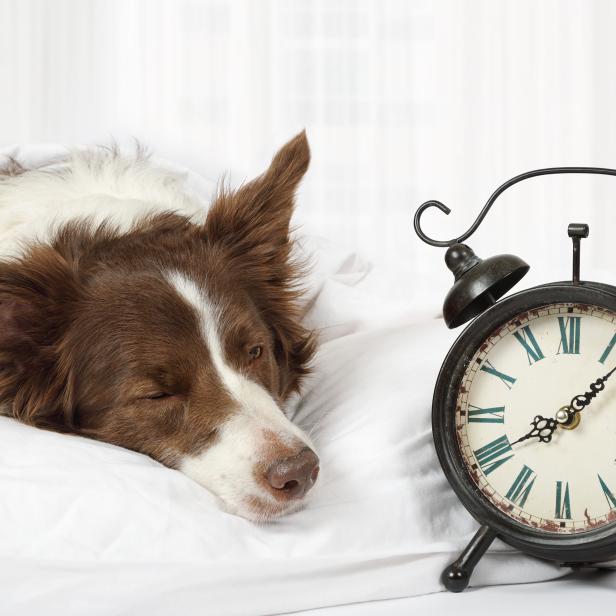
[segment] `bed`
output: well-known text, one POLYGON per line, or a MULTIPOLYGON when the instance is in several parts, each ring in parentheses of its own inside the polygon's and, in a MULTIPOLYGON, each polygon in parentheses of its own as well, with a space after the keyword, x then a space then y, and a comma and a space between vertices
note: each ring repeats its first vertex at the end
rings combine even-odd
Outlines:
MULTIPOLYGON (((139 454, 82 438, 37 430, 0 416, 0 613, 13 615, 208 614, 245 616, 290 613, 330 616, 423 613, 450 608, 465 614, 498 607, 499 614, 555 608, 555 601, 602 607, 616 584, 616 572, 571 574, 569 570, 525 556, 497 541, 477 568, 470 591, 462 596, 443 593, 439 573, 463 548, 477 527, 455 498, 441 472, 432 445, 430 411, 432 389, 441 361, 456 335, 446 328, 436 309, 390 301, 382 286, 400 284, 395 272, 384 272, 322 239, 298 235, 297 249, 314 260, 305 298, 306 321, 320 332, 321 346, 303 395, 289 404, 289 415, 314 438, 322 463, 322 474, 306 509, 274 523, 261 526, 221 512, 213 496, 184 475, 139 454)), ((0 203, 0 242, 9 242, 27 222, 27 212, 4 225, 0 203)), ((187 188, 208 200, 211 183, 180 169, 186 177, 187 188)), ((29 148, 12 154, 34 161, 50 154, 49 149, 29 148)))

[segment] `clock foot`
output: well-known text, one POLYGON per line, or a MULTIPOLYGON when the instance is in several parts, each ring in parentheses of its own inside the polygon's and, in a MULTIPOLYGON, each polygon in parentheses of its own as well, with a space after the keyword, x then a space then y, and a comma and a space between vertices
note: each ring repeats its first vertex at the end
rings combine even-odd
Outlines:
POLYGON ((496 533, 492 529, 487 526, 482 526, 478 531, 457 560, 444 570, 442 575, 441 580, 448 591, 458 593, 464 591, 469 585, 471 576, 476 565, 492 543, 496 537, 496 533))

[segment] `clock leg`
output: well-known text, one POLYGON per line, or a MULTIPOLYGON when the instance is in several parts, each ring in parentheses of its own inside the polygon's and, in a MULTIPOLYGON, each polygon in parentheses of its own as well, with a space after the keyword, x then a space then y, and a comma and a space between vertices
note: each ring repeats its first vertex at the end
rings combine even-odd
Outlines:
POLYGON ((497 536, 495 532, 487 526, 481 526, 478 531, 457 560, 442 572, 441 580, 448 591, 457 593, 465 590, 468 586, 470 582, 470 578, 476 565, 497 536))

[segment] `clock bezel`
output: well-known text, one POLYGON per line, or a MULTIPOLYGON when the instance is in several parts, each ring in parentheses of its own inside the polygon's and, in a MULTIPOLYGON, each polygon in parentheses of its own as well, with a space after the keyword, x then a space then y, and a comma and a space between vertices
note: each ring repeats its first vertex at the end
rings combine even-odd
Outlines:
POLYGON ((509 517, 487 499, 473 481, 462 458, 456 435, 455 412, 459 390, 467 365, 478 349, 492 333, 519 314, 548 304, 567 303, 596 305, 616 313, 616 287, 596 282, 556 282, 521 291, 495 304, 469 324, 451 347, 441 367, 434 391, 432 416, 433 436, 439 461, 448 480, 463 505, 478 522, 493 529, 500 538, 512 546, 539 557, 564 563, 595 563, 607 560, 616 556, 616 522, 592 530, 571 535, 545 532, 522 524, 509 517))

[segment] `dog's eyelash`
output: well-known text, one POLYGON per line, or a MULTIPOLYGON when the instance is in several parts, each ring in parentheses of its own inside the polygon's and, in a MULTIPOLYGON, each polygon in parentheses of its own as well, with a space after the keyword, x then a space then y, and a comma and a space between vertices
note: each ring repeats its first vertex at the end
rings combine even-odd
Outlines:
POLYGON ((168 398, 173 396, 173 394, 165 392, 156 392, 154 393, 143 397, 146 399, 151 400, 156 400, 168 398))

